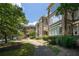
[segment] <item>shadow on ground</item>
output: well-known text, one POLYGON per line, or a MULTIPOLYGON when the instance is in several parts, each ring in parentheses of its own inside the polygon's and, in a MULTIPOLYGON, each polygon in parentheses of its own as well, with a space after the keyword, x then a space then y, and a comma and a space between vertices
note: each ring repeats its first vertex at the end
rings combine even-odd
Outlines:
POLYGON ((57 47, 60 49, 60 52, 56 55, 55 54, 52 50, 53 49, 48 48, 50 47, 44 46, 37 46, 34 53, 34 56, 75 56, 79 56, 79 49, 70 49, 61 47, 57 47))
POLYGON ((51 49, 46 46, 37 46, 35 50, 34 56, 54 56, 54 54, 53 54, 51 49))

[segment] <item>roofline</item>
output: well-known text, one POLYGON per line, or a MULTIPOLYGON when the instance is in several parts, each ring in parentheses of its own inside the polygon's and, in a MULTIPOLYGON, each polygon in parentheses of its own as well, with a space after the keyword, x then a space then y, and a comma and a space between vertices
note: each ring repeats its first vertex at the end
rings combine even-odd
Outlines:
POLYGON ((38 21, 38 24, 41 19, 41 18, 45 17, 46 18, 49 16, 41 16, 38 21))

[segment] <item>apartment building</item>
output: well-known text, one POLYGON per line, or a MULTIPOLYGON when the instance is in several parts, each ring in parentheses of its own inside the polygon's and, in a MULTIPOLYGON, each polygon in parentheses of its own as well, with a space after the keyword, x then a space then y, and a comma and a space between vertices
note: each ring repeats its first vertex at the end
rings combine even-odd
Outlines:
POLYGON ((43 16, 39 19, 39 20, 37 24, 36 25, 36 37, 42 37, 44 35, 48 35, 48 22, 47 17, 43 16))
POLYGON ((64 16, 62 15, 55 16, 55 11, 56 9, 54 9, 55 7, 59 6, 59 4, 54 4, 55 5, 51 4, 48 6, 48 20, 50 20, 48 21, 49 24, 48 25, 49 26, 49 31, 48 31, 50 36, 55 36, 55 35, 65 35, 66 34, 66 35, 72 35, 73 34, 73 35, 79 35, 79 10, 76 11, 74 15, 74 22, 72 23, 72 17, 71 17, 71 14, 69 12, 67 12, 67 20, 66 21, 67 23, 65 24, 65 22, 64 22, 64 16), (71 29, 72 27, 71 23, 73 24, 73 30, 71 29), (65 25, 68 28, 65 30, 65 25), (52 9, 53 9, 53 10, 52 9))
POLYGON ((29 33, 32 31, 36 31, 35 26, 33 25, 28 25, 24 27, 24 30, 25 38, 29 37, 29 33))

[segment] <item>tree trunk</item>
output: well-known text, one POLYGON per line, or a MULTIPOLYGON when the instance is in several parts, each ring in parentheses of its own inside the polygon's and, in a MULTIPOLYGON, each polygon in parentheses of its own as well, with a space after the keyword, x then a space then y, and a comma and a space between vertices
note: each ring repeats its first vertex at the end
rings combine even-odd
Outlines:
POLYGON ((63 34, 65 35, 69 34, 67 32, 67 10, 64 10, 64 14, 63 25, 62 23, 63 27, 63 34))
POLYGON ((48 36, 49 34, 49 30, 50 32, 49 28, 50 29, 49 21, 50 23, 49 18, 50 20, 49 14, 50 16, 50 10, 49 8, 48 13, 47 21, 48 23, 48 36))
POLYGON ((13 40, 13 35, 11 35, 11 40, 13 40))
POLYGON ((6 34, 4 35, 5 43, 7 43, 7 38, 6 34))

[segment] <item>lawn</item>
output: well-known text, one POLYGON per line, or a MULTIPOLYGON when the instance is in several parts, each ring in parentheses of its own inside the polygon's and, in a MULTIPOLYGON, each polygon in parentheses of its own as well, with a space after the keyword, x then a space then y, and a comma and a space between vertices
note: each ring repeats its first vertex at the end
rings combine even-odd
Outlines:
MULTIPOLYGON (((13 49, 6 51, 0 51, 0 56, 32 56, 34 52, 35 48, 36 47, 31 44, 27 43, 22 43, 21 47, 17 48, 18 49, 13 49)), ((14 44, 13 42, 12 44, 14 44)))

